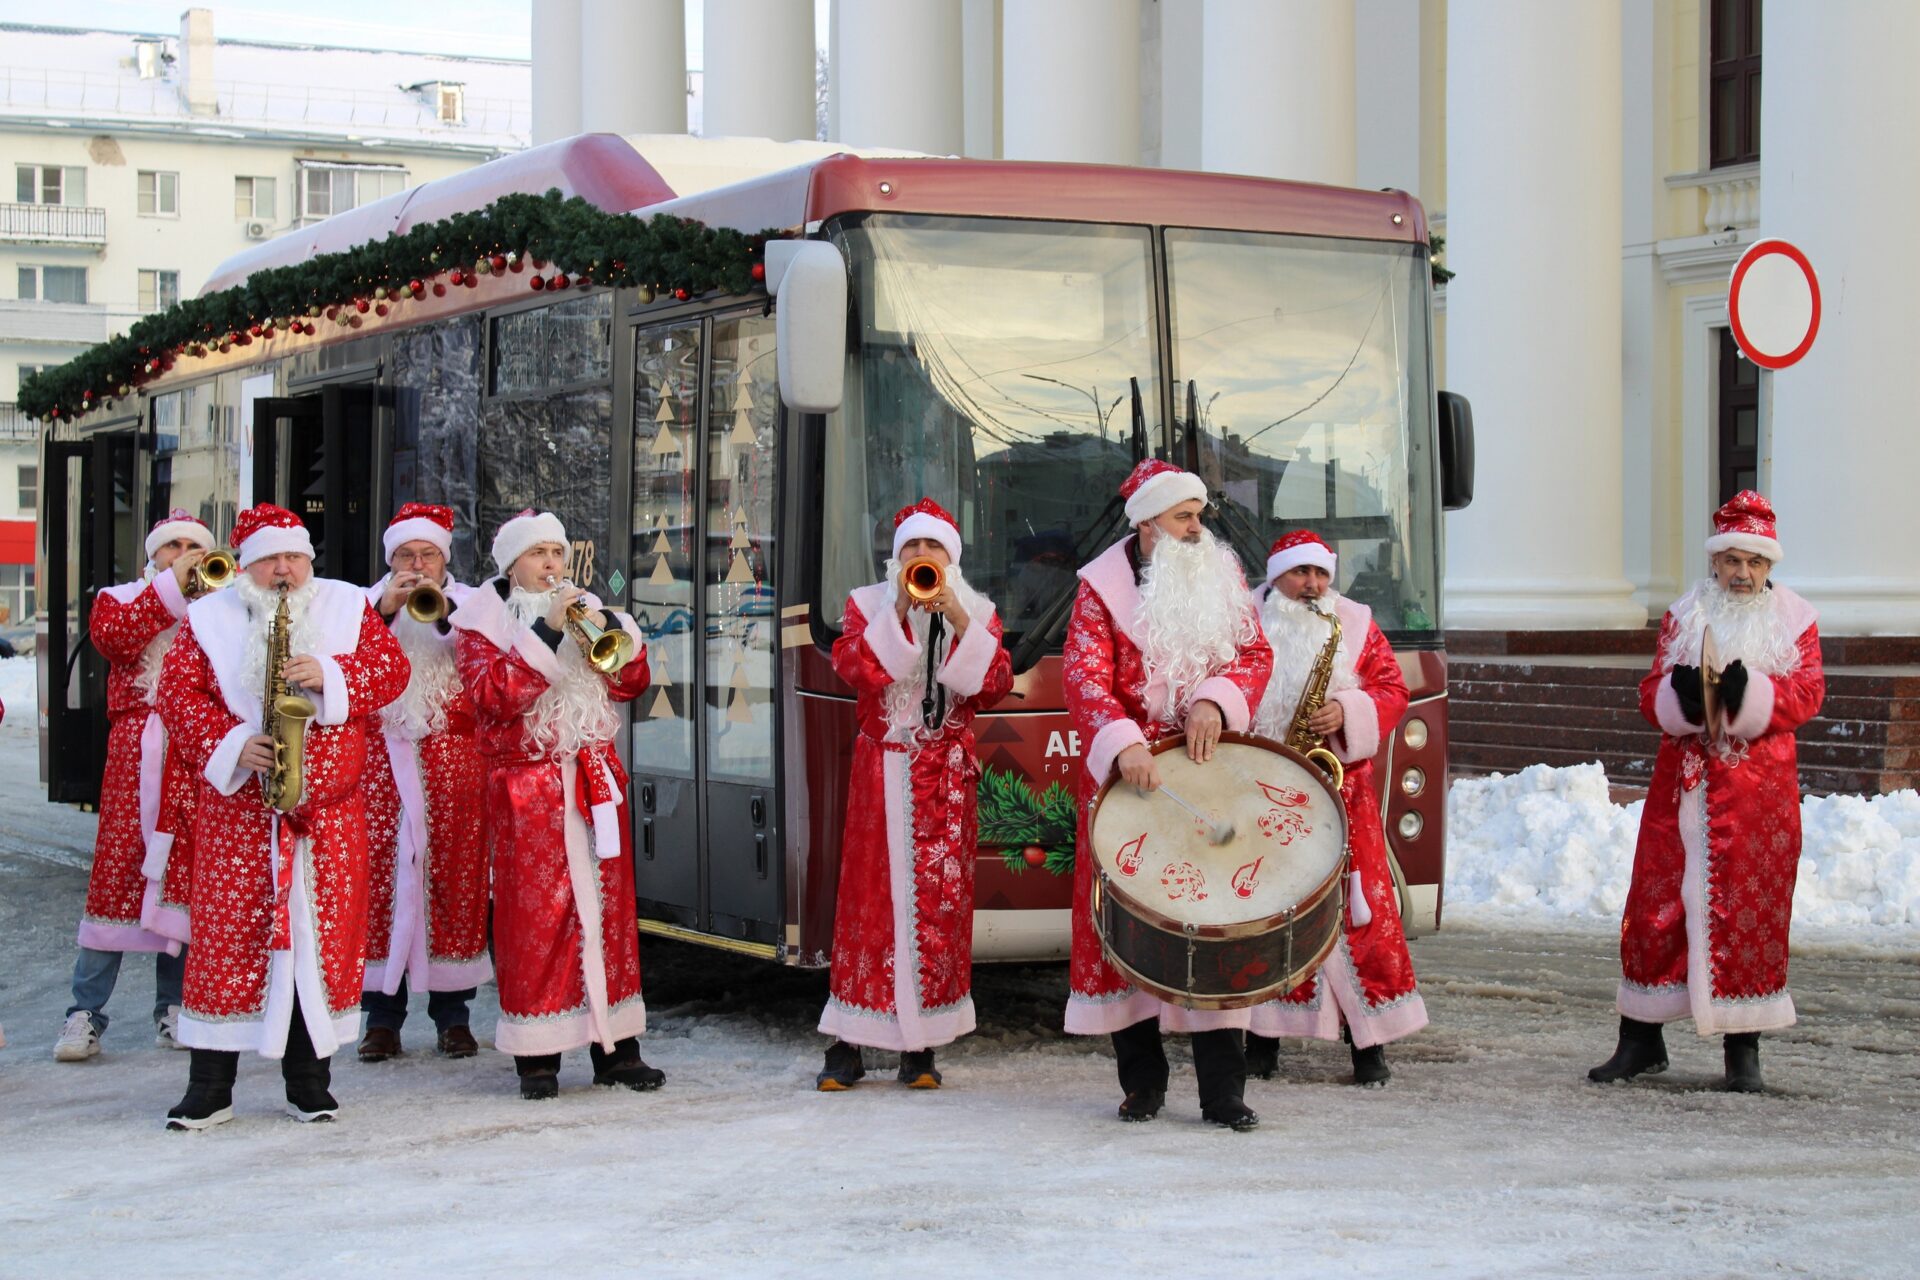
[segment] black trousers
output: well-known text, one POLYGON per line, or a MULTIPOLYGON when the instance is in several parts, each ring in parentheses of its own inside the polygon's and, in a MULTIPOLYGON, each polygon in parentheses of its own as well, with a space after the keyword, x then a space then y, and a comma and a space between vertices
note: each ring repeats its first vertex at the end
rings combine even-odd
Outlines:
MULTIPOLYGON (((596 1074, 612 1066, 637 1060, 640 1056, 637 1037, 628 1037, 616 1041, 611 1052, 604 1049, 597 1041, 590 1043, 589 1048, 593 1068, 596 1074)), ((515 1055, 516 1075, 525 1076, 547 1072, 558 1072, 563 1055, 555 1053, 543 1055, 515 1055)))
MULTIPOLYGON (((283 1078, 289 1082, 309 1077, 318 1080, 323 1088, 330 1084, 330 1060, 317 1055, 296 995, 290 1017, 287 1042, 281 1064, 283 1078)), ((190 1056, 190 1079, 232 1085, 237 1077, 238 1051, 192 1049, 190 1056)))
MULTIPOLYGON (((1247 1072, 1242 1033, 1231 1029, 1194 1032, 1190 1037, 1201 1105, 1204 1110, 1229 1101, 1243 1101, 1247 1072)), ((1143 1020, 1111 1035, 1121 1087, 1127 1093, 1164 1092, 1168 1085, 1170 1070, 1163 1043, 1158 1017, 1143 1020)))

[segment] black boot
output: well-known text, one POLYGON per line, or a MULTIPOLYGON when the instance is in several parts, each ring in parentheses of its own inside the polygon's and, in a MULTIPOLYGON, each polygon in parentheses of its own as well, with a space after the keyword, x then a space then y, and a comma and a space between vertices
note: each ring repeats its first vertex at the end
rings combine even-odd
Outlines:
POLYGON ((1279 1040, 1275 1038, 1248 1032, 1246 1036, 1245 1051, 1247 1073, 1250 1077, 1265 1080, 1273 1079, 1277 1072, 1279 1040))
POLYGON ((1203 1118, 1208 1122, 1237 1131, 1251 1130, 1259 1125, 1258 1115, 1244 1103, 1244 1090, 1247 1073, 1244 1045, 1240 1032, 1231 1029, 1194 1032, 1190 1038, 1203 1118))
POLYGON ((914 1051, 906 1051, 902 1053, 897 1079, 913 1089, 939 1089, 943 1078, 934 1065, 934 1051, 929 1049, 914 1051))
POLYGON ((1164 1104, 1169 1071, 1158 1019, 1154 1016, 1111 1034, 1120 1085, 1124 1096, 1117 1113, 1121 1120, 1129 1122, 1153 1121, 1164 1104))
POLYGON ((635 1091, 651 1091, 659 1088, 665 1081, 664 1072, 645 1063, 640 1055, 637 1038, 629 1037, 615 1042, 612 1052, 604 1051, 597 1043, 589 1046, 594 1069, 592 1084, 603 1087, 623 1087, 635 1091))
POLYGON ((543 1101, 556 1099, 559 1093, 558 1072, 561 1057, 558 1053, 547 1055, 515 1055, 515 1067, 522 1100, 543 1101))
POLYGON ((1642 1022, 1623 1016, 1620 1021, 1619 1042, 1614 1054, 1608 1061, 1590 1070, 1588 1074, 1590 1080, 1599 1083, 1614 1083, 1632 1079, 1642 1074, 1658 1074, 1668 1067, 1668 1059, 1660 1024, 1642 1022))
POLYGON ((210 1128, 233 1119, 232 1090, 237 1072, 238 1053, 226 1051, 193 1049, 190 1056, 188 1089, 180 1102, 168 1112, 166 1128, 172 1131, 196 1131, 210 1128))
POLYGON ((1724 1037, 1725 1087, 1727 1091, 1743 1093, 1758 1093, 1763 1091, 1759 1062, 1759 1032, 1728 1034, 1724 1037))
POLYGON ((296 999, 290 1018, 287 1047, 281 1064, 288 1113, 303 1123, 330 1122, 337 1116, 339 1105, 330 1093, 330 1059, 317 1056, 300 1005, 296 999))
POLYGON ((844 1091, 853 1087, 865 1074, 862 1052, 858 1046, 835 1040, 826 1050, 824 1066, 816 1078, 816 1089, 822 1092, 844 1091))
POLYGON ((1353 1083, 1357 1086, 1371 1088, 1385 1087, 1392 1075, 1385 1058, 1383 1045, 1375 1045, 1365 1048, 1352 1047, 1353 1083))

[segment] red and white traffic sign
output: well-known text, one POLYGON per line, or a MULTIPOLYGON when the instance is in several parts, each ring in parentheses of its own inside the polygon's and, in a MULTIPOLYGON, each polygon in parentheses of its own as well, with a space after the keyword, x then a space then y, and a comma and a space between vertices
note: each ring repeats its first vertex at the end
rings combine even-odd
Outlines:
POLYGON ((1768 239, 1755 242, 1739 259, 1730 278, 1729 309, 1732 332, 1741 351, 1758 366, 1778 371, 1804 358, 1819 330, 1822 306, 1818 277, 1802 250, 1784 240, 1768 239))

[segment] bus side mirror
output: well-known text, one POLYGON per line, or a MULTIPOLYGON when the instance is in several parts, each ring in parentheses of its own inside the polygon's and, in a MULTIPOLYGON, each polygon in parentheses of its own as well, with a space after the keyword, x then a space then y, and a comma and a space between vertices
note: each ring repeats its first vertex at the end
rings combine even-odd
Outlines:
POLYGON ((1474 491, 1475 455, 1471 404, 1464 396, 1443 390, 1438 393, 1438 427, 1442 506, 1445 511, 1462 510, 1472 503, 1474 491))
POLYGON ((815 240, 779 240, 767 242, 765 253, 766 284, 776 301, 776 364, 782 400, 788 407, 799 412, 824 413, 838 409, 842 401, 845 376, 848 288, 846 262, 835 245, 815 240))

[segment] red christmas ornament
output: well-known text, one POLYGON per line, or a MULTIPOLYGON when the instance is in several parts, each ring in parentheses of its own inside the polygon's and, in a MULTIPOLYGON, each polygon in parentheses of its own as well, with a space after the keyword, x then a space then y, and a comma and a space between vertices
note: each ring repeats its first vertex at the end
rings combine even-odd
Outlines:
POLYGON ((445 296, 446 290, 446 285, 436 280, 431 288, 436 297, 441 297, 445 296))
POLYGON ((369 301, 365 298, 357 298, 354 302, 355 309, 358 313, 365 314, 370 310, 370 306, 369 301))
POLYGON ((489 260, 492 270, 497 273, 508 269, 508 261, 505 255, 501 254, 494 254, 489 260))
POLYGON ((416 278, 410 281, 407 287, 415 298, 423 297, 426 291, 425 283, 421 280, 416 278))
POLYGON ((686 288, 674 288, 673 295, 677 300, 684 301, 689 300, 692 295, 686 288))
POLYGON ((338 318, 338 306, 328 306, 325 310, 325 318, 329 320, 334 320, 338 318))
POLYGON ((1027 845, 1022 851, 1023 860, 1029 867, 1040 867, 1046 862, 1046 852, 1042 847, 1035 845, 1027 845))
POLYGON ((551 288, 563 290, 567 288, 570 282, 568 276, 563 272, 555 274, 550 283, 551 288))
POLYGON ((546 281, 540 276, 536 274, 529 280, 529 285, 532 290, 537 292, 543 290, 546 286, 546 281))
POLYGON ((509 271, 515 273, 519 273, 523 271, 525 264, 525 259, 516 256, 510 259, 508 267, 509 271))
POLYGON ((756 282, 764 282, 766 275, 766 270, 764 262, 756 262, 752 264, 750 271, 751 278, 756 282))
POLYGON ((466 288, 477 288, 480 278, 479 274, 467 271, 464 282, 466 288))
POLYGON ((461 269, 455 268, 448 274, 448 282, 457 287, 463 285, 465 278, 465 274, 461 269))
POLYGON ((260 331, 258 335, 263 342, 271 340, 274 335, 274 330, 270 325, 260 331))
POLYGON ((261 336, 263 331, 262 326, 257 323, 249 326, 248 332, 252 336, 257 337, 261 336))
POLYGON ((383 302, 376 305, 375 311, 378 316, 384 317, 388 315, 390 310, 389 305, 383 302))

